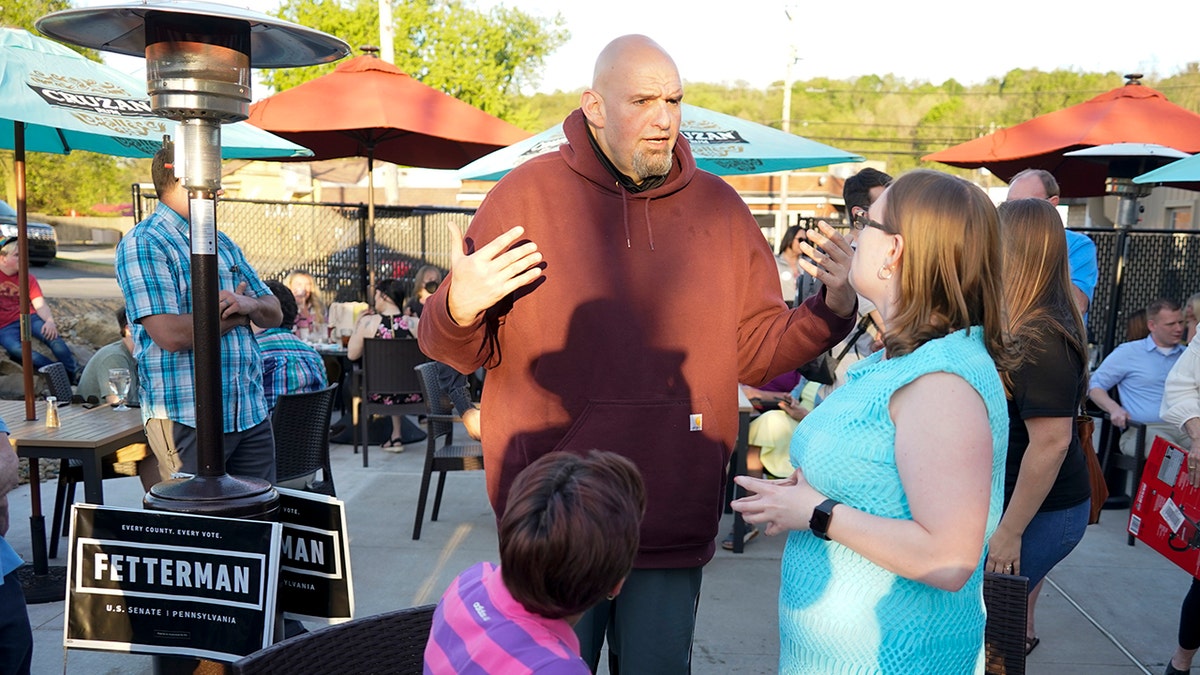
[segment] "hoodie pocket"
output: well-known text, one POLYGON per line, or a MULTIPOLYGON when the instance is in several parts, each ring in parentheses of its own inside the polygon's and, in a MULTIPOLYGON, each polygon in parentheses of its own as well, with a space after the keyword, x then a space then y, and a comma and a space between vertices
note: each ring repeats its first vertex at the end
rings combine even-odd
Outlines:
POLYGON ((592 400, 554 449, 582 453, 594 449, 612 451, 631 459, 640 469, 646 487, 647 507, 642 527, 640 549, 646 553, 707 546, 713 540, 720 514, 727 456, 716 425, 717 420, 707 399, 694 402, 689 399, 656 399, 652 400, 592 400), (692 415, 700 414, 700 429, 692 430, 692 415))

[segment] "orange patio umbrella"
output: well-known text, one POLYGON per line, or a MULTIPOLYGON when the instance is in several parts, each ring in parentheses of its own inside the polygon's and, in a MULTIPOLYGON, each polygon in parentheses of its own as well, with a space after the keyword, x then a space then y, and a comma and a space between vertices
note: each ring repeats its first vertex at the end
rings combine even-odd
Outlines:
POLYGON ((1116 143, 1148 143, 1166 146, 1189 153, 1200 153, 1200 115, 1172 103, 1163 94, 1139 83, 1140 75, 1129 75, 1126 84, 1086 101, 923 157, 924 161, 934 161, 962 168, 986 168, 1006 182, 1022 169, 1035 168, 1050 171, 1057 178, 1063 197, 1087 197, 1105 195, 1105 179, 1110 172, 1106 164, 1065 156, 1067 152, 1094 146, 1116 143))
MULTIPOLYGON (((378 159, 405 166, 438 169, 456 169, 496 150, 527 138, 531 134, 452 96, 421 83, 391 64, 367 54, 341 62, 332 72, 252 104, 247 122, 312 150, 314 160, 364 156, 368 163, 368 239, 374 242, 374 161, 378 159)), ((374 282, 375 265, 371 265, 371 286, 374 282)))
POLYGON ((441 169, 456 169, 495 150, 528 137, 529 133, 462 101, 418 81, 391 64, 366 54, 343 62, 330 73, 252 104, 247 122, 311 149, 318 160, 360 156, 406 166, 441 169))

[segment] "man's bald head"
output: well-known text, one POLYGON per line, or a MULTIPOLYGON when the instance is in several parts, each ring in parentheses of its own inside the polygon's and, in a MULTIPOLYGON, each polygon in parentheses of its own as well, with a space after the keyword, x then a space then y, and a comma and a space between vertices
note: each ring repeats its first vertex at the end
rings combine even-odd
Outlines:
POLYGON ((618 170, 640 185, 647 177, 668 175, 672 164, 672 154, 679 131, 683 88, 675 62, 656 42, 643 35, 627 35, 615 39, 604 48, 597 59, 592 87, 584 91, 580 105, 599 147, 618 170))
POLYGON ((613 83, 625 77, 631 67, 649 60, 661 60, 669 63, 678 78, 678 70, 669 54, 652 39, 643 35, 631 34, 616 38, 606 45, 597 58, 593 75, 592 87, 603 95, 613 83))

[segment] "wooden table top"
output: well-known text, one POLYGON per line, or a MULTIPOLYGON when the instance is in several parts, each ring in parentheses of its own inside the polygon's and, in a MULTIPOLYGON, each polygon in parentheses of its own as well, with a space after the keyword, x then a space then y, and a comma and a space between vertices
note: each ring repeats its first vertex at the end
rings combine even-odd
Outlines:
POLYGON ((106 404, 88 410, 77 404, 59 407, 60 427, 48 429, 45 425, 45 401, 38 401, 35 410, 38 416, 38 420, 25 420, 25 401, 0 401, 0 415, 9 426, 11 443, 19 449, 22 443, 31 446, 69 448, 93 448, 118 440, 142 429, 141 410, 136 408, 125 411, 118 411, 106 404))

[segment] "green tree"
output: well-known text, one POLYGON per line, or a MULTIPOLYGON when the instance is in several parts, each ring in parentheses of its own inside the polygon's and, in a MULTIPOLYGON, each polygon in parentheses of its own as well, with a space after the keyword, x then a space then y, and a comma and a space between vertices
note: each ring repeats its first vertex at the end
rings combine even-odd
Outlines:
MULTIPOLYGON (((415 0, 403 3, 393 0, 396 66, 423 82, 526 129, 537 123, 536 113, 515 98, 522 87, 536 84, 546 57, 565 42, 569 35, 559 14, 547 20, 499 5, 485 12, 470 7, 459 0, 415 0)), ((321 0, 286 0, 279 10, 278 17, 333 34, 354 47, 378 43, 378 6, 374 0, 344 0, 338 3, 321 0)), ((264 74, 264 82, 278 92, 333 70, 334 64, 306 68, 273 70, 264 74)))
MULTIPOLYGON (((78 151, 64 157, 40 153, 27 153, 26 160, 27 209, 32 212, 60 214, 73 209, 86 214, 95 204, 124 202, 129 199, 130 170, 136 170, 137 164, 129 161, 92 153, 78 151)), ((20 2, 7 2, 0 6, 0 24, 22 28, 41 36, 34 26, 37 19, 51 12, 72 8, 71 0, 24 0, 20 2)), ((4 196, 11 204, 15 199, 14 153, 0 150, 0 177, 6 187, 4 196)), ((99 55, 94 51, 66 45, 91 59, 99 61, 99 55)))
POLYGON ((36 30, 34 25, 37 19, 49 13, 71 8, 72 4, 71 0, 8 0, 0 6, 0 25, 23 28, 41 36, 36 30))

